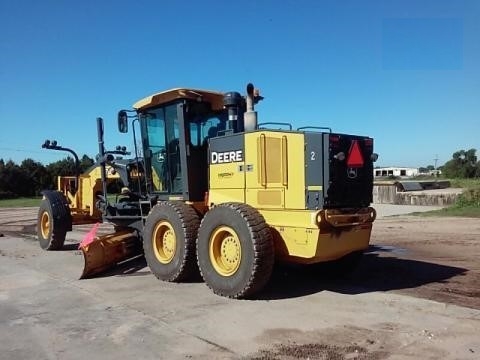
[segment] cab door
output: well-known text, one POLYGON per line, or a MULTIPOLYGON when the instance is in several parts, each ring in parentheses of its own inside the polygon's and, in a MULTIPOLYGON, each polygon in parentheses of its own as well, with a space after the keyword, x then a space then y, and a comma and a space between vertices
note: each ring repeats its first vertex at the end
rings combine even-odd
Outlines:
POLYGON ((166 127, 165 120, 163 116, 163 111, 159 112, 155 112, 155 116, 150 114, 146 117, 145 126, 145 130, 147 135, 144 144, 144 154, 147 170, 147 177, 150 184, 150 191, 155 192, 161 192, 168 191, 166 179, 166 173, 168 168, 167 164, 166 147, 166 127))
POLYGON ((151 110, 145 115, 142 128, 144 141, 144 155, 147 171, 147 175, 150 191, 168 194, 182 194, 183 190, 182 174, 180 150, 180 129, 177 111, 177 104, 173 104, 166 106, 151 110))

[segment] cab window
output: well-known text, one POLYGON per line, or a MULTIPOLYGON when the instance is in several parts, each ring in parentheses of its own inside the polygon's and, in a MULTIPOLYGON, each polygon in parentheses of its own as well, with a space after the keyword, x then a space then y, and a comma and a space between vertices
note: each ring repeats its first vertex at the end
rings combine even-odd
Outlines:
POLYGON ((214 116, 210 116, 208 117, 204 117, 195 121, 190 122, 190 141, 193 146, 199 146, 206 145, 209 138, 215 137, 218 135, 218 131, 222 129, 222 121, 220 117, 214 116))

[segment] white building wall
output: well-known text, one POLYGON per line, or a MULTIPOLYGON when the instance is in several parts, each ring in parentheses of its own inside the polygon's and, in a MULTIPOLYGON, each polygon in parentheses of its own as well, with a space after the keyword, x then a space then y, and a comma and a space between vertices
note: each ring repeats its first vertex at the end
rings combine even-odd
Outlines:
POLYGON ((418 174, 418 168, 396 167, 384 167, 382 168, 377 168, 373 169, 374 173, 374 177, 386 177, 390 176, 403 177, 410 177, 417 176, 418 174))

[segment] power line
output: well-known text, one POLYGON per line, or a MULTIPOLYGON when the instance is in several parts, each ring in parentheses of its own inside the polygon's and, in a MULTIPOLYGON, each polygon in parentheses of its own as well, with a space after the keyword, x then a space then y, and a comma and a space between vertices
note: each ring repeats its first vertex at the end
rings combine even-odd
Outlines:
POLYGON ((31 153, 46 154, 46 152, 44 151, 36 150, 24 149, 10 148, 4 147, 0 147, 0 150, 8 151, 23 152, 31 153))

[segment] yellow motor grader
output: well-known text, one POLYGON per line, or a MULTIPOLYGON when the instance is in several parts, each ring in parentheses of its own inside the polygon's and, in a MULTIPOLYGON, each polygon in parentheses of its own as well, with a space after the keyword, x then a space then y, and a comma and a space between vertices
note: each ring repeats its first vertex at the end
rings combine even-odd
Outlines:
POLYGON ((81 246, 85 256, 84 276, 90 276, 130 256, 142 248, 149 268, 156 277, 165 281, 185 281, 200 272, 206 284, 217 294, 234 298, 250 297, 262 289, 269 279, 275 261, 309 264, 346 259, 358 259, 369 244, 372 225, 376 215, 372 206, 373 164, 379 156, 373 152, 373 139, 369 137, 334 133, 330 129, 311 126, 294 130, 290 124, 274 123, 258 124, 254 107, 262 98, 252 84, 248 84, 245 97, 237 92, 220 92, 182 88, 165 91, 147 97, 135 103, 132 110, 123 110, 118 113, 119 132, 127 133, 131 118, 135 145, 140 132, 142 158, 137 152, 131 160, 118 159, 103 147, 103 121, 98 119, 99 154, 96 167, 76 178, 74 195, 64 188, 65 180, 59 179, 59 191, 46 191, 39 211, 38 236, 43 249, 60 248, 72 224, 103 221, 115 225, 115 233, 98 237, 81 246), (107 185, 117 176, 122 184, 121 198, 111 199, 107 195, 107 185))

